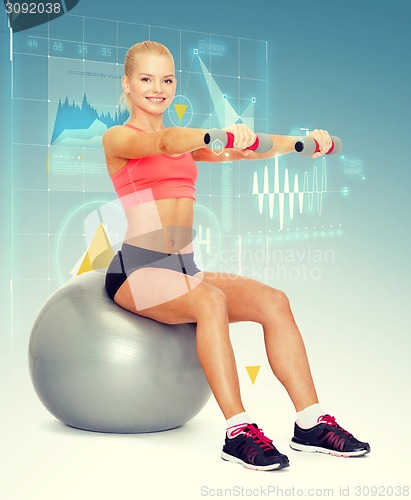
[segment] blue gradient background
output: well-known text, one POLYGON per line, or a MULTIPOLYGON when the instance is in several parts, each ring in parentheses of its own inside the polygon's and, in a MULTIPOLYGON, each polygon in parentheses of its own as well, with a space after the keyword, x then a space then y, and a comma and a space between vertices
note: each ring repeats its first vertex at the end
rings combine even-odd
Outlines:
MULTIPOLYGON (((298 281, 286 289, 298 318, 304 326, 306 342, 316 361, 324 364, 348 391, 361 391, 364 397, 359 413, 366 412, 368 397, 379 402, 373 408, 389 421, 393 419, 393 413, 403 415, 411 410, 408 397, 410 382, 410 323, 409 319, 410 287, 410 231, 409 212, 411 184, 409 141, 411 88, 409 19, 411 15, 411 5, 404 1, 380 2, 346 0, 338 3, 323 0, 282 2, 276 0, 248 2, 244 1, 175 1, 137 2, 118 0, 114 3, 94 0, 81 0, 73 14, 121 20, 267 41, 269 62, 269 132, 285 135, 298 124, 327 129, 343 138, 346 150, 353 156, 362 158, 366 167, 366 183, 353 182, 349 202, 344 205, 344 236, 332 242, 336 257, 317 283, 298 281)), ((1 243, 0 336, 3 353, 9 348, 10 310, 10 189, 11 185, 10 156, 10 83, 6 18, 2 9, 0 16, 1 106, 0 134, 2 156, 1 175, 1 243)), ((317 383, 330 401, 331 386, 322 380, 317 383)), ((5 355, 3 369, 10 370, 9 358, 5 355)))

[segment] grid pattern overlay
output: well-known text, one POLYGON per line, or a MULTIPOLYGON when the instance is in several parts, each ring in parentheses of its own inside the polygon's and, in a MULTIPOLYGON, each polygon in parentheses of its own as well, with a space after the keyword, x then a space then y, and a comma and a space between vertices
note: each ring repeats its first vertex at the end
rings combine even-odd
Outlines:
MULTIPOLYGON (((129 117, 119 106, 124 57, 128 48, 138 41, 152 39, 166 44, 174 55, 178 87, 174 103, 184 107, 184 117, 173 105, 165 115, 164 124, 205 128, 225 126, 240 121, 248 124, 258 131, 267 132, 267 45, 265 41, 244 39, 73 15, 68 14, 47 24, 11 35, 12 99, 12 164, 13 174, 12 197, 12 336, 27 335, 36 315, 48 296, 72 275, 73 269, 87 248, 99 222, 104 224, 110 240, 115 243, 121 240, 124 223, 105 165, 100 139, 106 127, 123 122, 129 117)), ((195 224, 206 265, 218 264, 218 250, 236 239, 241 232, 255 227, 255 220, 243 216, 252 198, 252 171, 239 175, 236 163, 199 164, 195 224)), ((264 228, 266 217, 258 220, 259 228, 264 228)), ((256 202, 253 211, 258 213, 256 202)))

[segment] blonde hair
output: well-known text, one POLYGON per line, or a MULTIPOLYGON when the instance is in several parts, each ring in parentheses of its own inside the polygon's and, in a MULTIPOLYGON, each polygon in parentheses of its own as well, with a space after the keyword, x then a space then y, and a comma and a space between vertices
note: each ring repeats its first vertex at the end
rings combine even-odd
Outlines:
MULTIPOLYGON (((139 42, 128 49, 124 62, 124 75, 130 78, 133 72, 135 60, 136 56, 149 54, 162 55, 171 58, 174 64, 174 59, 171 53, 167 47, 161 43, 150 40, 139 42)), ((128 94, 123 91, 120 97, 120 105, 122 109, 127 108, 131 112, 132 108, 132 104, 128 94)))

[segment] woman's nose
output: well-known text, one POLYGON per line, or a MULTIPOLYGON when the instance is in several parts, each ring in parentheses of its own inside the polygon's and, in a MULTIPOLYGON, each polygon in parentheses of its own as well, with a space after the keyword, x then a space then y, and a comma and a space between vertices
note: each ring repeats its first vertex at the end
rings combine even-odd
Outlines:
POLYGON ((161 93, 162 89, 162 87, 161 82, 157 81, 153 81, 153 91, 157 93, 161 93))

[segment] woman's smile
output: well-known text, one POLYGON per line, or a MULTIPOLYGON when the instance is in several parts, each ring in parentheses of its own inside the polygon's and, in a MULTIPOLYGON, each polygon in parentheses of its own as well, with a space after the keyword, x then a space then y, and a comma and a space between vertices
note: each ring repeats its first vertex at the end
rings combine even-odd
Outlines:
POLYGON ((158 104, 162 104, 165 100, 165 98, 163 97, 147 97, 145 98, 151 102, 151 103, 158 104))

